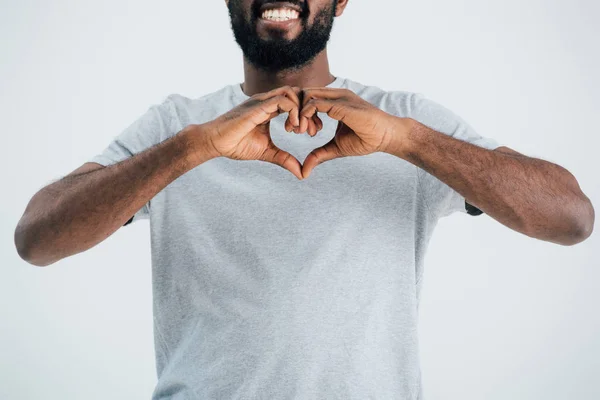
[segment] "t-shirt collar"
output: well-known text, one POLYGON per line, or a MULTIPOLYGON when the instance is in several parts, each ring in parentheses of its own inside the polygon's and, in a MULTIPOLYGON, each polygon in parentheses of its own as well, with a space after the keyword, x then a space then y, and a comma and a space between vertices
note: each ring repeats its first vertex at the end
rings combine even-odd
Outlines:
MULTIPOLYGON (((250 98, 250 96, 248 96, 243 92, 242 87, 241 88, 242 83, 237 83, 232 85, 235 95, 239 100, 244 101, 250 98)), ((341 88, 345 82, 345 78, 342 78, 338 76, 336 76, 334 80, 334 81, 324 87, 331 88, 341 88)))

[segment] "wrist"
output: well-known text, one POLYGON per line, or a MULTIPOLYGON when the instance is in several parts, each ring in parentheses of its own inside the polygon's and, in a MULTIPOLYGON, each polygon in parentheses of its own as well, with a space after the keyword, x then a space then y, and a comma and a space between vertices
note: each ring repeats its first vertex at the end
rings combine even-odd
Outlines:
POLYGON ((389 128, 386 134, 386 143, 384 146, 383 152, 397 156, 404 159, 411 150, 410 149, 411 140, 410 139, 415 127, 417 121, 410 118, 391 116, 391 121, 389 125, 389 128))
POLYGON ((212 142, 210 137, 210 133, 205 124, 190 124, 183 129, 180 134, 185 142, 187 151, 186 158, 191 165, 192 168, 205 162, 221 156, 217 151, 212 142))

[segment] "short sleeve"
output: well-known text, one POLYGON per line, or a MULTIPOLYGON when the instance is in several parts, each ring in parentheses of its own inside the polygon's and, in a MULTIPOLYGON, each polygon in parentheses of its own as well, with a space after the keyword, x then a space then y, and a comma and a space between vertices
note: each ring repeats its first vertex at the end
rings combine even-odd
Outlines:
MULTIPOLYGON (((142 115, 113 139, 103 151, 87 161, 100 164, 104 166, 109 166, 118 163, 151 147, 165 140, 173 134, 173 128, 172 95, 166 98, 161 104, 154 104, 142 115)), ((149 200, 142 208, 133 215, 131 219, 126 222, 124 226, 136 221, 149 218, 150 206, 149 200)))
MULTIPOLYGON (((466 121, 447 108, 427 98, 419 93, 413 93, 411 99, 409 117, 436 131, 449 135, 457 139, 491 150, 501 146, 496 140, 479 135, 466 121)), ((417 177, 419 185, 419 192, 429 211, 439 218, 449 215, 457 211, 473 215, 479 215, 483 212, 474 206, 468 204, 462 195, 434 176, 421 168, 417 168, 417 177)))

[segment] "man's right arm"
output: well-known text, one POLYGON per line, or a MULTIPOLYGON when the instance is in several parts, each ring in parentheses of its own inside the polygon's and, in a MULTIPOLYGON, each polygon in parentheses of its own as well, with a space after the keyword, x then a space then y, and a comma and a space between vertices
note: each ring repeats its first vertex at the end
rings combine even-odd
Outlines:
POLYGON ((103 241, 122 226, 151 199, 170 183, 193 168, 214 157, 214 152, 203 138, 202 125, 191 125, 170 138, 118 163, 107 167, 94 163, 87 163, 62 179, 43 188, 32 197, 15 230, 14 239, 19 256, 29 263, 38 266, 47 266, 66 257, 85 251, 103 241))

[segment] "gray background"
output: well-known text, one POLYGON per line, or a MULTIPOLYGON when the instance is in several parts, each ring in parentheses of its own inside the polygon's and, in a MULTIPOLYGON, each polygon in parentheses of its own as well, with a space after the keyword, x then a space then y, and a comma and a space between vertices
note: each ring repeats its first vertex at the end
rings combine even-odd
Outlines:
MULTIPOLYGON (((0 159, 4 191, 0 211, 0 399, 149 399, 156 380, 153 350, 149 222, 141 221, 120 230, 95 247, 43 269, 20 260, 13 245, 13 231, 31 196, 42 187, 62 177, 102 151, 111 139, 154 104, 175 92, 194 98, 243 79, 241 53, 231 35, 226 7, 222 1, 84 0, 2 0, 0 16, 0 106, 4 153, 0 159)), ((482 134, 525 154, 556 162, 573 173, 598 210, 600 206, 600 186, 597 181, 599 133, 600 3, 594 0, 415 1, 351 0, 345 14, 336 20, 330 47, 331 73, 390 90, 417 91, 453 110, 482 134)), ((533 239, 507 228, 491 218, 455 214, 440 221, 427 254, 420 329, 423 378, 427 399, 600 399, 600 345, 598 228, 587 241, 570 248, 533 239)))

